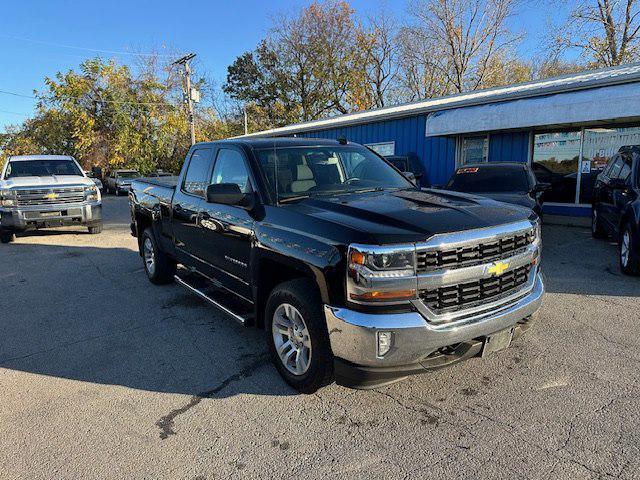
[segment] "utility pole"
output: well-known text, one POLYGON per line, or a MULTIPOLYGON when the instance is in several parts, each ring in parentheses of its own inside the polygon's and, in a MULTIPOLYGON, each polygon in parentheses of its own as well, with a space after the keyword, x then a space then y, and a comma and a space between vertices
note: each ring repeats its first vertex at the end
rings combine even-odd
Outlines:
POLYGON ((244 114, 244 132, 246 136, 248 133, 248 117, 246 108, 246 104, 243 108, 244 114))
POLYGON ((188 118, 190 126, 191 142, 192 145, 196 143, 195 138, 195 127, 193 107, 191 83, 191 77, 190 79, 191 71, 189 61, 193 59, 196 55, 195 52, 182 57, 174 62, 174 65, 180 65, 184 67, 184 75, 186 79, 186 90, 185 94, 188 112, 188 118))

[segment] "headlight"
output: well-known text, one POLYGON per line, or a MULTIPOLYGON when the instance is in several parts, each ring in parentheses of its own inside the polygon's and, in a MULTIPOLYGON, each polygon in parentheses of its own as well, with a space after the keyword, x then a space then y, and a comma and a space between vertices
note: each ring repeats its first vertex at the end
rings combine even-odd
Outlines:
POLYGON ((403 303, 416 298, 417 284, 415 265, 415 249, 414 245, 383 247, 364 245, 350 245, 348 252, 347 291, 348 300, 357 303, 395 304, 403 303))
POLYGON ((16 205, 16 200, 17 196, 15 191, 7 189, 2 189, 4 190, 0 190, 0 206, 9 207, 16 205))
POLYGON ((99 201, 100 199, 100 194, 98 189, 97 186, 93 185, 94 186, 85 187, 85 200, 88 201, 99 201))

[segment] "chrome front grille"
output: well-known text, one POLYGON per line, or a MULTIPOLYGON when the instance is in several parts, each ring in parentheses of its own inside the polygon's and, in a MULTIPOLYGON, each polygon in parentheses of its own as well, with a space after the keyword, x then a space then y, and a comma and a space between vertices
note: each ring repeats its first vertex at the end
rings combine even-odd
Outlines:
POLYGON ((437 314, 445 313, 471 307, 477 304, 495 301, 514 292, 528 282, 530 273, 533 265, 529 264, 514 269, 499 276, 479 279, 477 280, 420 291, 420 298, 428 308, 437 314))
POLYGON ((442 269, 455 269, 483 263, 488 263, 515 255, 535 241, 535 232, 532 230, 506 236, 493 240, 489 240, 470 245, 463 245, 452 248, 417 250, 417 272, 422 273, 442 269))
POLYGON ((29 189, 19 190, 16 191, 16 202, 18 206, 40 206, 83 203, 85 199, 84 194, 84 187, 72 187, 70 188, 29 189))

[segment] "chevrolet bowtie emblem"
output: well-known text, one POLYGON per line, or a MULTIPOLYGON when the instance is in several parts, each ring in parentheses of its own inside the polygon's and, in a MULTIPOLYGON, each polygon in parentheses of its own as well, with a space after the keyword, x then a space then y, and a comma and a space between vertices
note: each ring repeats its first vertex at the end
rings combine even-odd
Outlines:
POLYGON ((45 195, 45 199, 53 200, 54 199, 58 198, 59 195, 56 193, 52 192, 45 195))
POLYGON ((503 262, 496 262, 488 268, 487 273, 492 275, 499 276, 503 274, 509 267, 509 263, 503 262))

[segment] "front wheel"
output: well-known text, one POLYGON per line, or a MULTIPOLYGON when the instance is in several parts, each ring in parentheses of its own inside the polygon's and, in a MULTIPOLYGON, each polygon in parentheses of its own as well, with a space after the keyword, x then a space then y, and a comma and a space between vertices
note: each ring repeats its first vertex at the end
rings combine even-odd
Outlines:
POLYGON ((634 249, 635 239, 632 229, 631 224, 627 223, 622 230, 619 243, 619 251, 620 267, 623 273, 629 275, 636 275, 640 274, 640 253, 634 249))
POLYGON ((0 242, 6 244, 13 242, 15 239, 15 235, 13 231, 4 230, 0 230, 0 242))
POLYGON ((322 304, 315 284, 309 280, 302 279, 285 282, 277 286, 270 295, 266 307, 267 335, 271 358, 283 379, 292 387, 303 393, 312 393, 333 381, 333 357, 330 346, 322 304))
POLYGON ((159 248, 151 228, 147 228, 144 232, 141 239, 141 252, 144 262, 145 271, 149 280, 153 283, 158 285, 171 283, 173 281, 177 266, 175 261, 169 257, 159 248))
POLYGON ((88 229, 89 234, 99 234, 101 233, 103 229, 103 225, 101 224, 96 224, 98 225, 89 226, 88 229))

